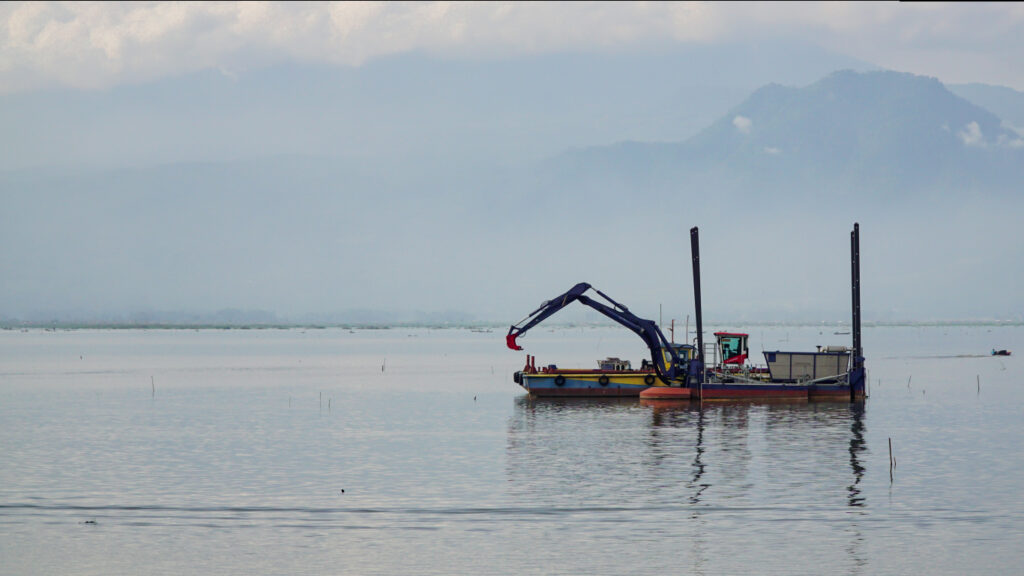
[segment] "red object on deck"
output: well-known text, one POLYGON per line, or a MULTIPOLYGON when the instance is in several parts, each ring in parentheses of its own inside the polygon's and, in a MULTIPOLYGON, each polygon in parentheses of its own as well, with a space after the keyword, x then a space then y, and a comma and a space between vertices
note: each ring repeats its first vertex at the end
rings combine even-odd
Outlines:
POLYGON ((639 393, 640 399, 689 399, 691 395, 690 388, 660 386, 648 388, 639 393))
POLYGON ((524 367, 522 372, 529 374, 536 374, 537 372, 535 364, 535 356, 527 355, 526 359, 526 363, 524 367))

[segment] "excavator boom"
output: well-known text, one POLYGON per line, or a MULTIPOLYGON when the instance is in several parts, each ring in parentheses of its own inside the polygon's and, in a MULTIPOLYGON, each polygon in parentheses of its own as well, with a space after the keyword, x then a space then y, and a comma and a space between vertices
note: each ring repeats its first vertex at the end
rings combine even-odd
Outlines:
POLYGON ((651 351, 652 362, 658 375, 666 384, 677 377, 681 368, 681 360, 675 348, 671 346, 657 325, 653 321, 637 317, 625 307, 587 283, 578 283, 566 292, 544 303, 532 313, 517 324, 512 326, 506 336, 506 343, 509 348, 515 350, 523 350, 516 340, 529 330, 573 302, 579 302, 596 310, 602 314, 631 330, 642 339, 651 351), (602 297, 608 304, 596 300, 584 294, 590 289, 602 297))

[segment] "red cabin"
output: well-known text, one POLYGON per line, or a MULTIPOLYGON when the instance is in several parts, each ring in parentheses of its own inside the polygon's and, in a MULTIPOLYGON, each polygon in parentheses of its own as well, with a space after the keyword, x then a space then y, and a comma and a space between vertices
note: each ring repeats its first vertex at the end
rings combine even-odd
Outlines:
POLYGON ((742 366, 747 361, 749 353, 748 344, 748 334, 741 333, 715 332, 719 357, 723 365, 731 365, 742 366))

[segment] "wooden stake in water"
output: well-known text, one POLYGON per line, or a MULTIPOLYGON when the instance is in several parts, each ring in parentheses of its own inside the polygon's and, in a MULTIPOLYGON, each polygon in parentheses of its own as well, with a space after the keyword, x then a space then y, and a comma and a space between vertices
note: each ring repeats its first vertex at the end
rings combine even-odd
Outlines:
POLYGON ((894 459, 892 453, 892 443, 891 436, 888 440, 889 446, 889 451, 890 469, 889 467, 890 475, 890 482, 893 483, 893 477, 894 459))

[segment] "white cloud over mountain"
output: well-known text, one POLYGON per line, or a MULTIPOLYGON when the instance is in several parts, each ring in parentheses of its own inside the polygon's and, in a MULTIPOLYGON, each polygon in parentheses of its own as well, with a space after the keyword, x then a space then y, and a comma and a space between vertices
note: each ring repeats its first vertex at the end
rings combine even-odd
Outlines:
POLYGON ((982 81, 1024 89, 1024 68, 1018 55, 1024 52, 1024 4, 909 5, 888 3, 745 4, 723 3, 472 3, 430 2, 415 3, 345 2, 321 3, 10 3, 0 6, 0 90, 8 92, 55 86, 95 89, 198 70, 219 68, 231 73, 290 59, 358 66, 372 58, 418 50, 467 59, 558 51, 615 50, 675 43, 757 42, 797 37, 884 67, 935 76, 947 82, 982 81))
POLYGON ((751 130, 752 124, 752 119, 742 116, 738 115, 733 118, 733 124, 737 130, 739 132, 743 134, 749 134, 751 130))

